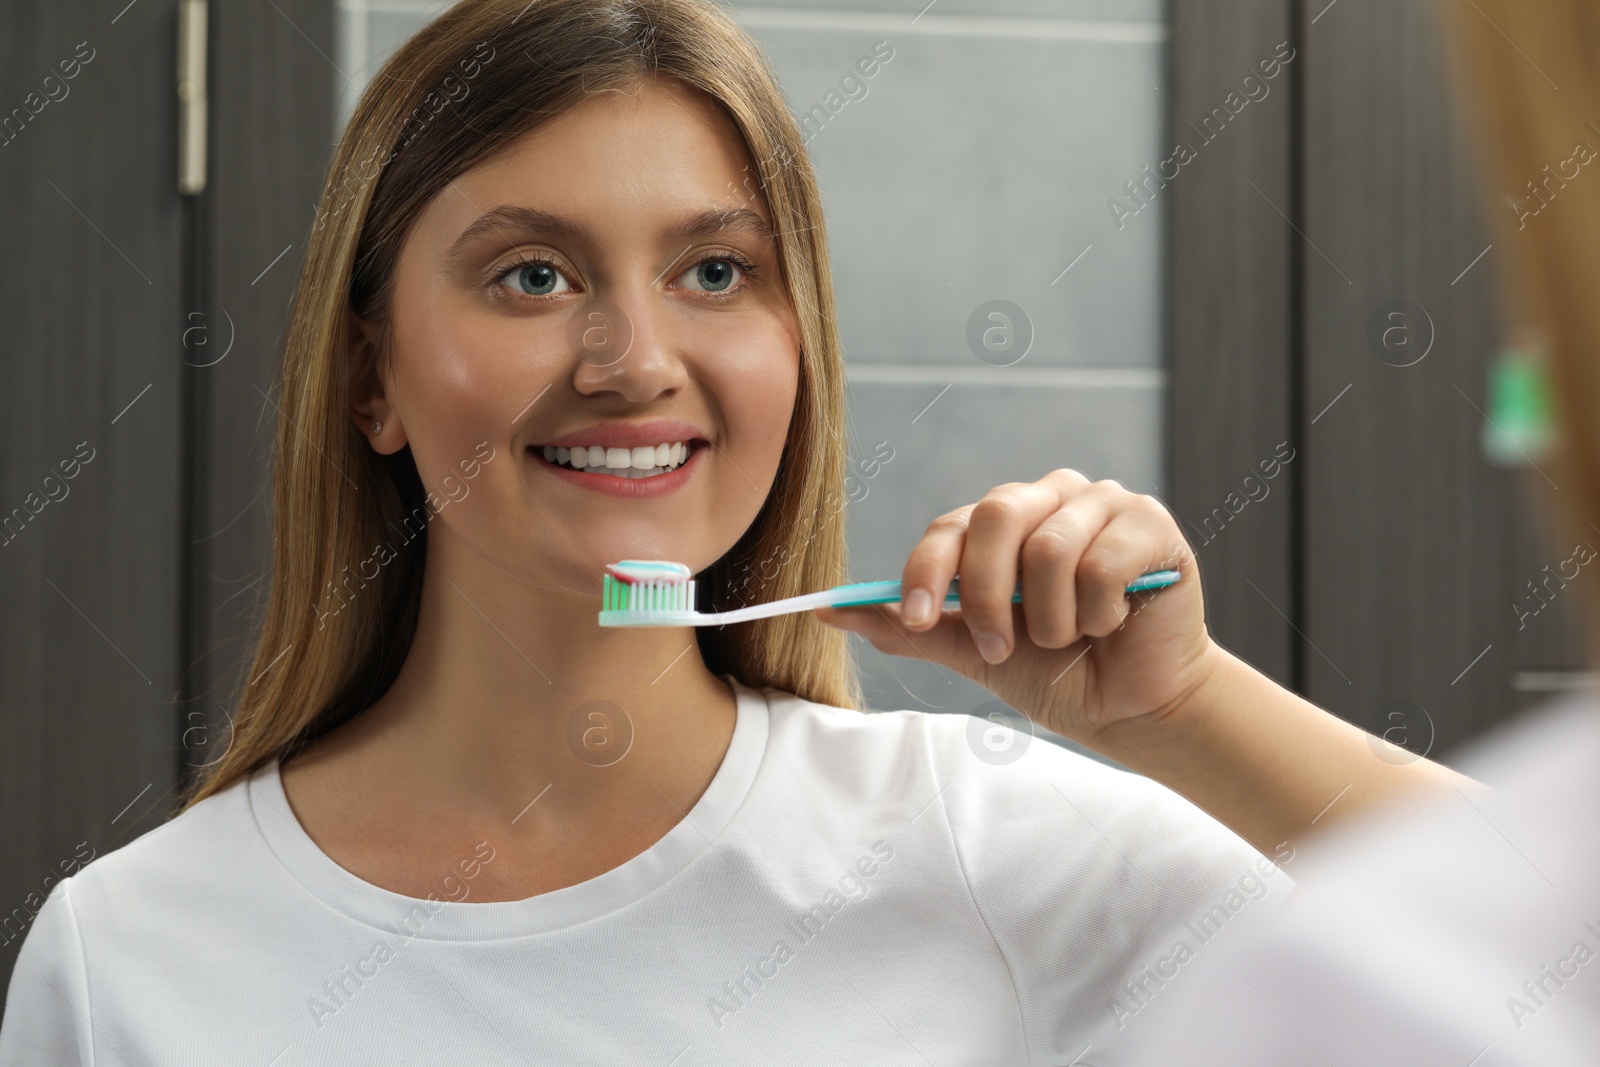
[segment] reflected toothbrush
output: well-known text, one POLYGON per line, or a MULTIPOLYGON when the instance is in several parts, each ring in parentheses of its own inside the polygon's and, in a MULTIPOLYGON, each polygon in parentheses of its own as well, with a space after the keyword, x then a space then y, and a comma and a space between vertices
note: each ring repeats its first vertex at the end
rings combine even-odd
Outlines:
MULTIPOLYGON (((687 565, 667 561, 625 560, 606 566, 598 624, 611 627, 720 625, 754 620, 821 607, 843 607, 901 601, 901 580, 853 583, 818 592, 720 612, 701 612, 694 609, 696 584, 687 565)), ((1148 571, 1124 588, 1130 593, 1164 588, 1180 580, 1179 570, 1148 571)), ((959 606, 958 578, 951 581, 943 606, 959 606)), ((1011 600, 1021 602, 1021 586, 1019 581, 1011 600)))

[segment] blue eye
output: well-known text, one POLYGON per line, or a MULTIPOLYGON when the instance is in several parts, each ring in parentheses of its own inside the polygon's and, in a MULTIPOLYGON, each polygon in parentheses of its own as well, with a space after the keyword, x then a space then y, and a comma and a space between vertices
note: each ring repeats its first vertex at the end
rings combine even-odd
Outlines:
POLYGON ((571 287, 564 275, 553 264, 538 260, 515 263, 499 276, 503 281, 509 278, 516 290, 527 295, 542 296, 569 291, 571 287))
POLYGON ((724 255, 711 257, 701 261, 681 276, 689 289, 715 294, 722 294, 732 292, 742 279, 754 276, 754 269, 749 264, 741 262, 729 256, 724 255))
POLYGON ((707 260, 696 267, 696 279, 706 291, 722 291, 732 284, 734 274, 738 268, 726 260, 707 260))

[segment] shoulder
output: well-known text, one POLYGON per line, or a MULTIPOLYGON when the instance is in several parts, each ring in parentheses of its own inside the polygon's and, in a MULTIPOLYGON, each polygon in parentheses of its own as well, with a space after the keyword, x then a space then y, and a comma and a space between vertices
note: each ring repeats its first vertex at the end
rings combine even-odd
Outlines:
POLYGON ((828 811, 890 826, 897 850, 913 828, 923 841, 940 840, 962 897, 970 903, 1003 960, 1026 1018, 1031 1045, 1066 1059, 1092 1039, 1095 1047, 1115 1046, 1129 1020, 1206 943, 1234 928, 1253 926, 1278 912, 1292 883, 1276 864, 1189 801, 1157 782, 1070 750, 1022 721, 1020 729, 981 716, 913 711, 860 712, 818 705, 769 692, 775 748, 791 763, 785 781, 809 779, 804 793, 788 789, 785 797, 803 796, 809 818, 828 811), (852 794, 849 806, 831 802, 844 791, 852 794))
POLYGON ((860 711, 817 703, 768 688, 771 738, 768 756, 794 773, 821 776, 840 788, 882 795, 914 785, 921 803, 937 798, 958 841, 976 850, 1062 837, 1091 839, 1111 848, 1137 849, 1146 861, 1158 864, 1222 853, 1231 867, 1260 858, 1253 848, 1193 804, 1158 782, 1072 751, 1022 720, 1022 729, 975 715, 908 710, 860 711))
POLYGON ((848 773, 889 759, 926 761, 930 732, 939 729, 933 721, 945 716, 910 710, 859 710, 813 701, 772 686, 758 690, 766 699, 768 710, 768 758, 777 760, 804 761, 832 773, 848 773))
POLYGON ((976 787, 1003 790, 1029 782, 1046 787, 1049 779, 1058 775, 1079 783, 1091 781, 1111 790, 1129 783, 1135 778, 1028 732, 963 713, 913 710, 857 710, 812 701, 775 688, 762 689, 769 706, 768 760, 824 776, 841 785, 874 781, 886 786, 891 777, 901 781, 913 771, 944 786, 960 786, 963 795, 976 787))
POLYGON ((9 984, 4 1028, 0 1030, 0 1067, 23 1063, 87 1064, 94 1062, 91 1028, 106 995, 105 975, 136 975, 138 984, 150 982, 176 941, 184 938, 213 947, 223 944, 214 915, 236 912, 240 891, 259 884, 260 865, 249 867, 247 853, 258 840, 246 793, 246 779, 112 851, 96 856, 91 850, 75 873, 56 884, 29 923, 9 984))
POLYGON ((85 926, 107 923, 118 925, 170 916, 195 905, 215 904, 224 885, 248 880, 247 874, 266 855, 248 796, 250 778, 245 778, 200 802, 161 825, 84 865, 69 881, 72 908, 78 922, 85 926))
POLYGON ((1071 769, 1090 776, 1103 776, 1108 780, 1132 776, 1051 742, 1047 736, 1037 736, 1031 725, 1021 729, 965 713, 912 710, 858 710, 812 701, 773 687, 759 689, 768 702, 771 738, 778 746, 801 750, 821 749, 843 755, 913 755, 930 762, 946 774, 969 774, 981 767, 999 767, 1020 763, 1028 768, 1071 769), (1030 749, 1035 754, 1023 761, 1030 749))

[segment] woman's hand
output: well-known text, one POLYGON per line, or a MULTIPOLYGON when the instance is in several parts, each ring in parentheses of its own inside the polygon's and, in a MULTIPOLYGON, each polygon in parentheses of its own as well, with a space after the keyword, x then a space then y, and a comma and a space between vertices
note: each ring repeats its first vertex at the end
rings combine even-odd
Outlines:
POLYGON ((1111 479, 1093 482, 1073 469, 1059 469, 1032 483, 1007 483, 933 521, 905 564, 901 603, 814 609, 819 620, 863 635, 878 651, 942 664, 975 681, 1047 729, 1094 748, 1162 726, 1225 658, 1206 630, 1198 562, 1169 511, 1154 497, 1132 493, 1111 479), (1124 588, 1144 572, 1179 569, 1180 581, 1162 589, 1128 594, 1124 588), (959 574, 960 607, 939 610, 951 579, 959 574), (918 615, 919 591, 927 596, 928 612, 918 615), (1022 601, 1010 600, 1020 575, 1022 601))
POLYGON ((1199 565, 1170 513, 1154 498, 1129 492, 1113 481, 1092 482, 1073 470, 1056 470, 1034 483, 1009 483, 933 521, 903 569, 902 603, 816 609, 819 620, 860 633, 882 652, 933 661, 967 676, 1051 731, 1100 751, 1184 795, 1268 855, 1287 842, 1415 790, 1460 789, 1471 781, 1427 759, 1395 761, 1388 745, 1282 687, 1212 641, 1205 627, 1199 565), (1144 572, 1179 569, 1180 581, 1158 590, 1127 595, 1124 587, 1144 572), (935 612, 914 624, 906 618, 915 589, 931 591, 935 612), (960 610, 937 611, 951 578, 959 574, 960 610), (989 634, 1000 639, 996 655, 980 655, 980 641, 989 634), (1010 601, 1020 573, 1022 602, 1010 601))

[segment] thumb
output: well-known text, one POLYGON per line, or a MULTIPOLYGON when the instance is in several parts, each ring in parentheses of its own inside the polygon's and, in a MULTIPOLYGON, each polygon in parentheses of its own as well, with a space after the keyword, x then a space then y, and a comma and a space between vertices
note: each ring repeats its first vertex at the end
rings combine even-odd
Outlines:
POLYGON ((992 667, 981 656, 966 624, 959 613, 944 611, 935 626, 919 631, 910 630, 903 621, 899 602, 881 604, 814 608, 813 614, 825 624, 859 634, 876 649, 887 654, 918 659, 943 665, 979 682, 992 667))

